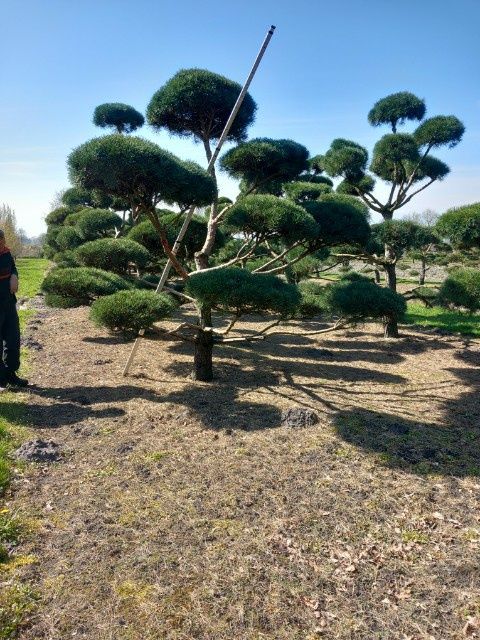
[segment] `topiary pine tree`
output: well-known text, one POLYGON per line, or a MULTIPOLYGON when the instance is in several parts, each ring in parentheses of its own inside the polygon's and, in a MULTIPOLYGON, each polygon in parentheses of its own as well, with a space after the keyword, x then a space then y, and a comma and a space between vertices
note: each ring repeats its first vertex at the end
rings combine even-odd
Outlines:
MULTIPOLYGON (((210 176, 197 165, 182 161, 153 143, 140 138, 111 135, 91 140, 74 150, 69 158, 70 178, 76 187, 127 201, 134 219, 142 225, 142 242, 159 249, 151 235, 152 227, 157 233, 159 244, 183 282, 183 293, 166 290, 197 306, 197 322, 186 321, 174 330, 165 331, 171 339, 178 338, 194 344, 194 378, 207 381, 213 378, 212 357, 214 344, 242 340, 252 342, 263 337, 280 322, 297 316, 303 294, 299 288, 277 276, 290 272, 306 258, 326 252, 332 247, 348 244, 364 246, 369 238, 368 208, 352 195, 332 193, 332 181, 323 175, 322 161, 318 158, 310 161, 307 148, 293 141, 262 138, 243 143, 248 125, 254 120, 255 104, 250 97, 242 108, 231 132, 231 138, 240 144, 222 157, 221 166, 241 182, 241 194, 235 203, 224 202, 219 210, 215 175, 210 176), (188 271, 189 256, 171 251, 171 234, 191 205, 209 206, 206 235, 195 254, 195 272, 188 271), (241 316, 249 311, 276 316, 271 324, 254 334, 231 338, 229 334, 241 316), (216 242, 219 247, 221 231, 229 238, 222 260, 208 267, 208 261, 216 242), (213 326, 213 312, 230 313, 228 324, 222 329, 213 326), (179 207, 179 213, 161 214, 157 208, 161 201, 179 207)), ((210 143, 219 136, 241 87, 218 75, 196 69, 179 73, 153 97, 148 110, 148 121, 157 128, 164 127, 179 135, 189 135, 204 143, 207 159, 211 151, 210 143)), ((343 306, 342 325, 389 311, 396 318, 401 314, 402 298, 391 292, 382 297, 378 286, 363 282, 357 285, 369 291, 367 296, 358 295, 355 307, 338 301, 330 307, 333 315, 343 306), (375 306, 370 302, 377 294, 379 303, 375 306), (362 298, 369 302, 361 308, 362 298)), ((113 299, 97 302, 95 317, 111 328, 128 328, 131 324, 127 309, 139 309, 141 295, 127 290, 113 299), (116 313, 118 299, 124 307, 116 313)), ((115 265, 89 261, 116 254, 112 245, 121 245, 121 239, 101 239, 83 245, 74 252, 86 263, 113 269, 115 265), (101 243, 102 250, 108 241, 113 251, 90 251, 101 243)), ((131 254, 120 263, 123 270, 133 259, 131 254)), ((81 217, 76 214, 68 219, 78 226, 81 217)), ((146 310, 145 319, 153 317, 146 310)))
MULTIPOLYGON (((207 162, 212 158, 211 142, 219 138, 241 91, 239 84, 211 71, 193 68, 180 70, 162 87, 154 94, 147 108, 147 122, 158 130, 164 128, 172 134, 184 137, 191 137, 196 141, 200 141, 204 146, 207 162)), ((246 138, 248 127, 253 123, 257 106, 250 94, 246 93, 242 104, 230 130, 227 140, 238 142, 246 138)), ((216 231, 219 225, 218 212, 218 195, 212 202, 209 213, 208 230, 203 246, 198 249, 196 259, 198 269, 208 267, 208 260, 213 250, 216 231)), ((211 172, 216 184, 215 168, 211 172)))
POLYGON ((103 128, 114 128, 119 134, 127 133, 131 133, 144 125, 144 116, 132 107, 122 103, 106 103, 100 105, 95 108, 93 118, 93 123, 97 126, 103 128))
MULTIPOLYGON (((453 148, 462 138, 465 128, 456 116, 435 116, 424 120, 426 108, 424 101, 407 92, 400 92, 388 96, 378 101, 367 116, 373 126, 389 125, 392 130, 392 134, 386 134, 375 144, 370 164, 367 150, 355 142, 340 138, 334 140, 325 155, 319 159, 319 164, 330 176, 343 178, 338 190, 358 196, 372 210, 381 214, 385 221, 391 220, 395 212, 412 200, 414 196, 438 180, 444 179, 449 172, 448 166, 440 160, 430 155, 433 150, 443 147, 453 148), (388 197, 382 201, 373 194, 375 183, 368 171, 390 185, 388 197), (398 133, 398 127, 409 121, 421 121, 413 133, 398 133)), ((396 291, 396 262, 398 258, 392 246, 386 243, 383 249, 383 256, 376 261, 385 269, 387 286, 396 291)), ((398 325, 390 319, 385 320, 385 336, 398 337, 398 325)))

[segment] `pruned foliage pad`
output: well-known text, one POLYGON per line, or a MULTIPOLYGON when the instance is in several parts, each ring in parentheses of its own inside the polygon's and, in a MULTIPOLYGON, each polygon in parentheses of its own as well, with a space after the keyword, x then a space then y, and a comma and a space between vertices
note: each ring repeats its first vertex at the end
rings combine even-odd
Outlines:
POLYGON ((126 239, 103 238, 88 242, 79 247, 77 251, 77 255, 79 259, 84 265, 101 269, 112 271, 116 273, 126 273, 132 264, 140 268, 145 267, 151 257, 147 249, 133 240, 126 239))
POLYGON ((301 283, 302 301, 300 307, 301 315, 308 317, 323 313, 341 317, 354 321, 364 319, 377 319, 387 316, 402 317, 406 310, 406 303, 403 297, 389 289, 379 286, 366 277, 355 274, 350 274, 345 276, 339 281, 333 284, 325 286, 313 282, 301 283))
POLYGON ((293 314, 300 300, 300 293, 295 285, 287 284, 276 276, 265 274, 253 274, 248 271, 238 268, 233 267, 195 273, 189 277, 186 286, 186 292, 193 297, 202 305, 209 307, 216 306, 237 311, 268 311, 280 313, 283 317, 293 314))
POLYGON ((153 323, 169 316, 176 306, 171 297, 166 294, 158 294, 152 291, 137 290, 122 291, 99 299, 93 303, 90 314, 91 319, 97 324, 106 327, 112 331, 121 333, 128 338, 135 336, 140 330, 146 330, 152 327, 153 323))
POLYGON ((86 267, 72 268, 54 268, 45 278, 42 284, 42 290, 47 294, 46 301, 49 306, 70 307, 88 304, 97 297, 108 295, 124 289, 130 289, 132 284, 120 276, 100 269, 86 267))

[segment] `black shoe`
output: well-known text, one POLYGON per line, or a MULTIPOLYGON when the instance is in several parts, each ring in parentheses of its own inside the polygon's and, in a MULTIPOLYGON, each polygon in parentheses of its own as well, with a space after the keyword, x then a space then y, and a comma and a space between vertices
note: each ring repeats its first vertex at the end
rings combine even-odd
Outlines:
POLYGON ((16 373, 14 372, 10 372, 10 371, 6 373, 5 379, 7 384, 13 386, 21 387, 25 387, 28 386, 28 380, 18 377, 16 373))

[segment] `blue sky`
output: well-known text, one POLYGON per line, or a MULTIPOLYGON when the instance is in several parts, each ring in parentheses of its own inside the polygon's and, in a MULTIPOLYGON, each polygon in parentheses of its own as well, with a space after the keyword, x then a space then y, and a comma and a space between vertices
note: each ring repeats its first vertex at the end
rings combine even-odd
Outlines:
MULTIPOLYGON (((334 137, 350 137, 371 149, 378 136, 387 131, 368 126, 367 112, 376 100, 394 91, 409 90, 426 99, 428 115, 456 114, 468 127, 463 142, 453 150, 442 150, 438 155, 451 166, 452 174, 442 183, 433 185, 405 208, 405 213, 431 208, 442 211, 451 206, 480 200, 480 75, 479 0, 405 0, 400 3, 387 0, 341 0, 331 4, 302 0, 265 0, 233 2, 215 0, 171 2, 161 0, 0 0, 2 26, 0 44, 0 200, 15 208, 19 222, 30 234, 40 233, 54 193, 68 185, 66 157, 72 148, 101 132, 90 123, 95 105, 105 102, 126 102, 143 112, 153 93, 180 68, 203 67, 243 82, 270 23, 278 28, 250 90, 258 105, 258 117, 249 135, 290 138, 306 145, 312 154, 324 152, 334 137)), ((191 142, 155 133, 146 126, 140 133, 182 157, 204 162, 201 148, 191 142)), ((222 193, 234 196, 236 185, 221 177, 222 193)))

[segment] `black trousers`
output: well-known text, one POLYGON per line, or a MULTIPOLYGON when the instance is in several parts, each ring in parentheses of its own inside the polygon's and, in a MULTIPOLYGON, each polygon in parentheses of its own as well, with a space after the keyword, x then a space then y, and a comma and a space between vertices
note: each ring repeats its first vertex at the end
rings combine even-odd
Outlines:
POLYGON ((18 370, 20 366, 20 334, 19 319, 15 303, 15 301, 10 301, 6 302, 0 301, 0 374, 5 372, 5 368, 13 372, 18 370))

